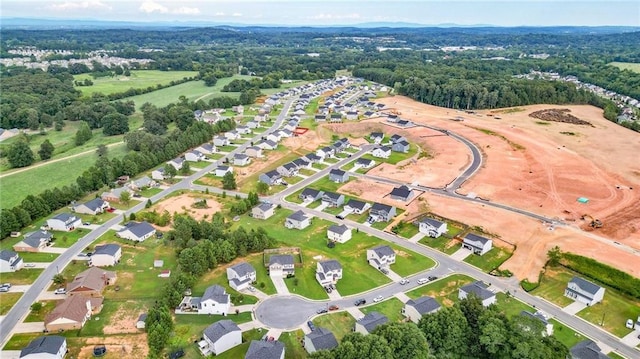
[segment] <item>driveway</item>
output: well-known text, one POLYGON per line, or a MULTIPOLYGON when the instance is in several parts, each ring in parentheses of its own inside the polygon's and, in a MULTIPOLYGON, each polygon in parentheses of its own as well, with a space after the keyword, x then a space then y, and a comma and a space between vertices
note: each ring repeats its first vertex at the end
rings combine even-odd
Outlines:
POLYGON ((640 330, 635 330, 630 333, 621 339, 621 343, 622 342, 632 347, 636 347, 636 346, 640 345, 640 330))
POLYGON ((44 322, 35 322, 23 323, 25 322, 17 324, 14 328, 13 333, 42 333, 45 328, 44 326, 44 322))
POLYGON ((565 312, 569 314, 574 315, 583 309, 586 308, 587 305, 583 303, 576 301, 561 309, 565 312))
POLYGON ((40 294, 37 298, 37 300, 62 300, 66 298, 68 296, 59 294, 57 295, 52 291, 44 291, 40 293, 40 294))
POLYGON ((41 248, 40 252, 45 253, 50 253, 61 254, 68 250, 68 248, 50 247, 46 247, 42 249, 41 248))
POLYGON ((391 280, 395 282, 399 282, 403 277, 399 275, 392 270, 389 269, 389 273, 387 275, 391 280))
POLYGON ((12 285, 9 291, 10 292, 24 292, 30 288, 32 286, 30 285, 12 285))
POLYGON ((411 298, 407 296, 404 292, 399 292, 393 295, 402 302, 404 303, 408 302, 411 298))
POLYGON ((314 209, 318 211, 323 211, 324 209, 328 207, 329 203, 325 202, 322 202, 319 206, 314 209))
POLYGON ((364 313, 357 308, 359 307, 348 307, 346 310, 349 314, 357 320, 363 317, 364 317, 364 313))
POLYGON ((467 257, 472 254, 472 251, 468 249, 464 248, 461 248, 451 255, 451 258, 458 261, 462 261, 467 257))
POLYGON ((422 239, 426 236, 424 233, 417 233, 409 239, 410 242, 415 243, 419 242, 422 239))
POLYGON ((5 359, 19 359, 21 351, 19 350, 3 350, 1 351, 0 352, 0 358, 5 359))
POLYGON ((36 268, 43 269, 48 267, 51 263, 49 262, 27 262, 29 263, 25 263, 25 268, 36 268), (30 267, 26 265, 28 265, 33 265, 30 267))
POLYGON ((332 290, 328 295, 330 300, 338 300, 342 298, 342 297, 337 290, 332 290))
POLYGON ((271 277, 271 279, 276 289, 278 295, 290 295, 290 293, 282 277, 271 277))
POLYGON ((260 327, 260 323, 255 320, 254 321, 238 324, 239 328, 244 332, 255 328, 260 327))

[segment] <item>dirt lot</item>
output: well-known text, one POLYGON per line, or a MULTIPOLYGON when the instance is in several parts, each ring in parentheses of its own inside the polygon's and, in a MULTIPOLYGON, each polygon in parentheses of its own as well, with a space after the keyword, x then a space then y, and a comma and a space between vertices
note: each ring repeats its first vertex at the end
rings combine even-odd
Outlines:
POLYGON ((86 359, 93 358, 93 348, 97 345, 105 345, 107 349, 107 353, 103 358, 109 359, 126 358, 143 358, 148 355, 148 351, 146 333, 134 335, 131 334, 119 336, 110 336, 102 338, 91 338, 87 339, 86 344, 80 351, 77 359, 86 359))
MULTIPOLYGON (((208 196, 201 194, 195 194, 187 193, 181 195, 167 198, 153 205, 148 211, 155 211, 160 214, 166 210, 173 215, 175 213, 181 214, 186 213, 193 218, 197 220, 202 220, 207 214, 210 218, 213 213, 221 211, 222 207, 220 203, 216 201, 215 196, 208 196), (207 204, 209 208, 203 209, 191 207, 198 199, 207 198, 207 204)), ((170 229, 170 227, 162 227, 155 226, 161 230, 170 229)))
MULTIPOLYGON (((480 171, 461 188, 460 193, 473 192, 483 198, 529 210, 540 214, 565 220, 576 228, 550 231, 536 223, 535 230, 528 235, 522 235, 519 223, 528 221, 525 217, 518 216, 511 218, 516 225, 500 225, 495 232, 518 243, 518 249, 512 259, 507 262, 507 267, 520 275, 534 279, 543 261, 548 247, 558 244, 565 250, 587 255, 638 275, 637 257, 593 239, 606 237, 640 249, 640 162, 636 159, 640 150, 640 142, 638 134, 605 120, 600 109, 590 106, 564 106, 540 105, 524 107, 516 111, 501 111, 499 120, 485 111, 474 115, 419 103, 404 97, 397 96, 378 100, 401 112, 401 117, 446 128, 468 138, 481 147, 486 159, 480 171), (567 108, 574 117, 593 123, 593 128, 566 123, 546 122, 529 117, 529 113, 549 108, 567 108), (603 221, 604 227, 588 233, 577 230, 587 223, 579 219, 585 213, 603 221), (586 204, 577 203, 576 199, 583 196, 591 200, 586 204), (528 250, 519 243, 533 242, 528 250), (465 121, 451 121, 460 115, 465 121), (532 257, 524 261, 521 256, 532 257), (611 263, 611 258, 616 258, 616 263, 611 263), (622 259, 630 262, 620 263, 622 259)), ((443 211, 462 209, 452 218, 471 224, 486 227, 506 217, 494 215, 486 218, 486 223, 476 223, 480 217, 465 210, 470 206, 460 206, 460 201, 454 201, 443 208, 428 200, 435 212, 447 216, 443 211)), ((452 150, 451 156, 468 156, 466 149, 457 151, 452 150)))
MULTIPOLYGON (((126 310, 123 306, 109 318, 109 323, 103 327, 103 333, 106 335, 116 334, 137 333, 141 332, 135 327, 138 317, 140 313, 138 311, 134 312, 126 310)), ((132 304, 130 305, 135 305, 135 302, 127 302, 132 304)))

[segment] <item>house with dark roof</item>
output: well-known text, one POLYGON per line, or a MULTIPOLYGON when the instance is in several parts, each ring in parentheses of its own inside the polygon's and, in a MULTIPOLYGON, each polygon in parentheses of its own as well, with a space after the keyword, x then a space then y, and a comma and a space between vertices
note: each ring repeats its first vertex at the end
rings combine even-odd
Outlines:
POLYGON ((397 134, 395 134, 390 137, 390 140, 392 144, 393 144, 404 141, 406 142, 407 140, 405 137, 397 134))
POLYGON ((63 359, 67 352, 67 343, 65 337, 54 335, 48 335, 46 336, 41 336, 34 339, 24 348, 20 351, 20 359, 63 359))
POLYGON ((205 357, 211 355, 218 355, 230 349, 242 344, 242 332, 236 323, 230 320, 220 320, 207 327, 203 332, 203 340, 197 343, 201 352, 205 357))
POLYGON ((371 153, 373 157, 380 158, 389 158, 391 154, 391 150, 389 147, 385 146, 381 146, 373 149, 371 153))
POLYGON ((412 122, 408 120, 400 119, 402 120, 399 120, 395 123, 400 127, 405 127, 403 128, 412 127, 414 126, 413 122, 412 122))
POLYGON ((251 134, 252 132, 252 131, 248 126, 244 125, 240 125, 235 128, 236 132, 242 135, 251 134))
POLYGON ((326 122, 327 118, 326 114, 316 114, 314 117, 315 122, 326 122))
POLYGON ((276 205, 271 203, 261 203, 256 206, 252 208, 252 216, 253 218, 265 220, 269 218, 275 214, 276 205))
POLYGON ((95 198, 91 200, 84 203, 78 204, 73 206, 72 209, 75 213, 87 214, 92 215, 96 215, 102 213, 107 209, 110 208, 110 204, 106 201, 101 198, 95 198))
POLYGON ((469 295, 474 295, 480 299, 484 307, 487 307, 492 304, 496 304, 496 297, 495 293, 487 289, 488 285, 481 281, 477 281, 466 285, 459 288, 459 293, 458 298, 461 300, 465 299, 469 295))
MULTIPOLYGON (((342 122, 343 115, 339 112, 332 112, 330 115, 329 120, 329 122, 342 122)), ((334 111, 335 111, 335 107, 334 106, 334 111)))
POLYGON ((396 259, 396 253, 390 246, 386 245, 380 245, 367 250, 367 260, 370 265, 377 269, 384 269, 389 268, 390 265, 395 263, 396 259))
POLYGON ((53 235, 51 232, 40 230, 32 232, 26 233, 21 241, 17 242, 13 247, 14 251, 34 252, 38 252, 43 249, 47 247, 53 239, 53 235))
POLYGON ((182 158, 175 158, 171 160, 166 162, 168 164, 172 166, 177 170, 179 171, 182 167, 184 163, 185 160, 182 158))
POLYGON ((356 111, 347 111, 346 114, 346 119, 349 120, 357 120, 358 118, 358 112, 356 111))
POLYGON ((146 324, 147 314, 145 313, 141 313, 143 314, 140 314, 136 322, 136 328, 139 329, 144 329, 146 328, 146 324))
POLYGON ((69 213, 60 213, 51 218, 46 220, 46 227, 52 230, 63 231, 72 231, 81 225, 81 219, 69 213))
POLYGON ((382 314, 376 311, 373 311, 368 313, 363 317, 355 322, 354 327, 354 331, 366 335, 371 333, 379 326, 388 323, 388 318, 382 314))
POLYGON ((286 218, 284 224, 286 228, 291 229, 297 229, 301 230, 308 227, 311 223, 311 216, 306 215, 303 211, 299 210, 299 211, 293 213, 286 218))
POLYGON ((197 312, 197 314, 202 314, 227 315, 231 305, 230 296, 221 285, 213 285, 206 289, 202 297, 185 296, 176 310, 177 315, 183 312, 197 312))
POLYGON ((596 343, 589 339, 583 341, 578 343, 570 349, 570 355, 571 359, 609 359, 610 357, 602 353, 601 349, 596 343))
POLYGON ((437 238, 448 231, 447 223, 439 221, 435 219, 425 217, 417 221, 418 229, 419 227, 419 232, 424 234, 432 238, 437 238))
POLYGON ((361 214, 366 212, 371 206, 369 203, 353 199, 350 199, 344 207, 344 210, 356 214, 361 214))
POLYGON ((371 168, 375 165, 375 161, 371 159, 363 158, 358 158, 355 163, 354 168, 362 168, 367 169, 371 168))
POLYGON ((330 241, 341 243, 345 243, 352 238, 352 232, 350 228, 343 224, 339 225, 331 225, 327 230, 327 236, 330 241))
POLYGON ((341 264, 336 260, 327 260, 323 261, 319 261, 317 264, 316 275, 316 279, 321 286, 325 287, 329 286, 334 285, 341 279, 343 274, 343 270, 341 264))
POLYGON ((424 296, 419 298, 410 300, 406 302, 402 310, 402 314, 413 322, 417 324, 423 315, 429 314, 438 311, 442 306, 433 298, 428 296, 424 296))
POLYGON ((275 340, 270 341, 260 340, 252 340, 248 349, 245 355, 245 359, 284 359, 285 355, 285 347, 283 343, 279 341, 275 340))
POLYGON ((290 177, 294 176, 298 174, 298 168, 294 163, 290 162, 277 167, 277 172, 281 174, 284 177, 290 177))
POLYGON ((251 161, 250 157, 245 154, 236 153, 238 154, 234 154, 233 161, 233 165, 236 166, 245 166, 249 165, 251 161))
POLYGON ((472 233, 468 233, 463 239, 462 247, 471 250, 474 254, 481 255, 486 253, 492 249, 492 240, 472 233))
POLYGON ((213 144, 209 143, 206 143, 196 148, 196 150, 204 154, 208 154, 206 155, 212 154, 216 152, 216 148, 213 144))
POLYGON ((205 158, 204 154, 199 151, 194 149, 194 150, 185 153, 185 159, 186 161, 195 162, 203 161, 205 158))
POLYGON ((75 276, 74 280, 66 285, 66 291, 68 296, 73 296, 77 295, 85 297, 102 297, 102 292, 107 285, 112 285, 116 282, 117 277, 115 272, 107 271, 96 267, 92 267, 75 276))
POLYGON ((369 223, 378 222, 387 222, 391 220, 396 214, 396 208, 385 204, 378 203, 374 203, 370 208, 368 221, 369 223))
POLYGON ((320 350, 330 350, 338 346, 338 343, 333 333, 327 329, 321 327, 317 327, 305 336, 304 343, 304 347, 306 351, 310 354, 320 350))
POLYGON ((260 175, 259 177, 259 181, 267 184, 271 186, 274 185, 279 184, 282 179, 282 175, 277 171, 276 170, 272 170, 267 172, 260 175))
POLYGON ((15 252, 10 250, 0 250, 0 273, 5 273, 14 272, 22 268, 24 264, 21 257, 15 252))
POLYGON ((396 187, 390 192, 390 198, 395 200, 402 201, 408 201, 413 198, 414 194, 413 190, 408 187, 404 185, 400 185, 402 186, 396 187))
POLYGON ((321 161, 322 159, 321 157, 314 153, 310 153, 306 155, 305 154, 304 158, 311 163, 317 163, 321 161))
POLYGON ((312 188, 306 188, 300 193, 299 197, 303 202, 310 203, 315 201, 319 199, 324 195, 323 191, 316 190, 312 188))
POLYGON ((250 146, 245 150, 245 154, 250 157, 253 158, 259 158, 264 156, 261 148, 257 146, 250 146))
POLYGON ((346 172, 339 169, 331 169, 329 173, 329 180, 336 183, 344 183, 348 181, 349 179, 349 174, 346 172))
POLYGON ((275 150, 278 146, 277 142, 268 139, 261 141, 255 145, 265 150, 275 150))
POLYGON ((410 144, 406 141, 398 141, 400 142, 393 143, 392 146, 392 151, 396 152, 407 153, 409 152, 410 148, 410 144))
POLYGON ((322 158, 323 159, 329 157, 333 157, 335 154, 335 149, 331 147, 327 146, 324 147, 316 151, 316 155, 322 158))
POLYGON ((103 267, 104 266, 112 266, 118 263, 122 255, 122 251, 120 245, 114 244, 105 244, 96 246, 93 254, 89 260, 89 266, 103 267))
POLYGON ((309 169, 312 167, 310 162, 303 158, 299 158, 295 159, 291 162, 294 164, 299 168, 297 169, 309 169))
POLYGON ((141 242, 151 237, 156 233, 156 229, 152 225, 145 221, 141 222, 136 222, 132 221, 125 224, 123 228, 116 232, 116 236, 120 238, 127 239, 138 242, 141 242))
POLYGON ((162 168, 158 168, 152 171, 151 174, 152 179, 159 181, 161 181, 165 179, 166 177, 164 168, 160 167, 162 168))
POLYGON ((225 165, 219 165, 212 171, 215 176, 218 177, 223 177, 228 173, 233 173, 233 167, 225 165))
POLYGON ((226 132, 222 135, 231 141, 239 139, 241 136, 237 131, 233 130, 231 131, 226 132))
POLYGON ((92 314, 92 299, 97 301, 96 305, 101 309, 102 305, 102 298, 91 298, 83 296, 70 296, 57 304, 53 311, 44 318, 44 325, 46 330, 50 332, 69 330, 81 329, 92 314))
POLYGON ((322 203, 328 207, 340 207, 343 205, 344 201, 344 195, 338 193, 330 192, 325 192, 322 197, 322 203))
POLYGON ((533 312, 523 310, 519 315, 530 318, 541 323, 544 328, 541 333, 544 336, 548 336, 553 335, 553 323, 550 322, 548 317, 539 311, 533 312))
POLYGON ((568 283, 564 295, 567 297, 590 306, 602 301, 605 293, 605 288, 597 285, 580 277, 574 276, 568 283))
POLYGON ((241 262, 237 264, 227 268, 226 272, 228 281, 230 286, 234 289, 239 291, 247 288, 251 283, 256 281, 256 271, 254 267, 250 264, 246 262, 241 262))
POLYGON ((290 275, 294 275, 295 271, 295 265, 293 255, 283 254, 281 255, 271 255, 269 259, 269 275, 272 277, 286 277, 290 275))

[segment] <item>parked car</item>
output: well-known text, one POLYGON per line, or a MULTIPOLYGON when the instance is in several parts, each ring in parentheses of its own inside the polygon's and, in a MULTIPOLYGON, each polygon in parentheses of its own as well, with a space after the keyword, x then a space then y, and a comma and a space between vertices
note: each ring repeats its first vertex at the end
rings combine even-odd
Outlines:
POLYGON ((327 312, 328 310, 327 309, 323 307, 324 308, 320 308, 315 312, 318 314, 328 313, 327 312))
POLYGON ((404 285, 409 283, 409 280, 405 278, 403 278, 399 283, 402 285, 404 285))
POLYGON ((91 225, 91 222, 83 222, 83 225, 87 226, 91 225))
POLYGON ((315 330, 315 326, 313 322, 312 321, 308 321, 307 324, 310 330, 313 331, 315 330))
POLYGON ((333 305, 329 306, 329 311, 332 311, 340 309, 338 308, 340 307, 336 305, 333 305))
POLYGON ((417 280, 417 283, 420 284, 424 284, 430 281, 429 280, 428 278, 421 278, 417 280))
POLYGON ((335 216, 337 219, 344 220, 345 218, 345 217, 341 215, 337 215, 335 216))
POLYGON ((389 274, 389 270, 388 270, 385 268, 381 268, 379 269, 383 274, 387 275, 385 274, 389 274))
POLYGON ((24 266, 26 268, 34 268, 36 265, 33 263, 25 263, 24 266))
POLYGON ((381 295, 380 295, 376 297, 372 300, 377 303, 378 302, 382 301, 385 298, 381 295))
POLYGON ((252 286, 249 286, 248 288, 250 292, 255 292, 256 290, 256 288, 252 286))
POLYGON ((429 276, 428 279, 430 281, 436 280, 439 278, 436 276, 429 276))
POLYGON ((58 295, 56 294, 66 294, 66 289, 64 288, 59 288, 55 290, 54 293, 54 294, 58 295))
POLYGON ((363 298, 356 300, 354 303, 355 306, 360 306, 366 304, 366 300, 363 298))
POLYGON ((9 287, 0 287, 0 292, 7 292, 9 291, 9 287))
POLYGON ((0 285, 0 287, 2 287, 11 288, 11 284, 9 283, 4 283, 0 285))

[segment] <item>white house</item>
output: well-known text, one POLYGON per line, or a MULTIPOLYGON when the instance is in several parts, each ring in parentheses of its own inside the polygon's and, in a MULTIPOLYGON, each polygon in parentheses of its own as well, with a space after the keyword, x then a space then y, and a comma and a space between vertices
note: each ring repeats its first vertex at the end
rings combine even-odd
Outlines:
POLYGON ((338 346, 338 343, 333 333, 327 329, 318 327, 309 333, 310 334, 305 335, 304 343, 304 347, 306 351, 310 354, 315 352, 319 350, 330 350, 338 346))
POLYGON ((402 201, 406 202, 413 198, 414 194, 413 190, 406 186, 406 185, 402 185, 398 187, 396 187, 390 192, 389 197, 394 200, 402 201))
POLYGON ((230 142, 228 138, 224 136, 217 136, 213 138, 213 143, 216 147, 225 146, 226 146, 230 144, 230 142))
POLYGON ((372 142, 373 140, 374 144, 380 144, 384 138, 384 133, 380 132, 372 132, 369 137, 372 142))
POLYGON ((214 171, 214 175, 217 177, 224 177, 225 174, 229 173, 233 173, 233 169, 231 166, 219 165, 214 171))
POLYGON ((195 162, 203 161, 205 158, 204 154, 197 150, 193 150, 188 152, 185 154, 185 159, 186 161, 195 162))
POLYGON ((448 231, 447 224, 446 222, 442 222, 434 219, 425 217, 418 221, 419 232, 424 234, 432 238, 437 238, 448 231))
POLYGON ((366 212, 371 206, 369 203, 360 201, 354 199, 350 199, 344 207, 344 210, 356 214, 362 214, 366 212))
POLYGON ((487 307, 492 304, 496 304, 496 297, 495 293, 487 289, 488 285, 480 281, 477 281, 466 285, 459 288, 459 293, 458 298, 461 300, 466 299, 468 295, 472 294, 478 297, 481 301, 484 307, 487 307))
POLYGON ((89 265, 99 267, 108 266, 112 266, 118 263, 121 257, 122 253, 121 247, 116 244, 105 244, 96 246, 93 254, 89 260, 89 265))
POLYGON ((367 260, 370 265, 377 269, 386 268, 395 263, 396 257, 395 251, 391 247, 387 245, 381 245, 367 250, 367 260))
POLYGON ((95 198, 82 204, 78 204, 72 207, 74 212, 83 214, 96 215, 102 213, 107 209, 110 208, 110 204, 106 201, 101 198, 95 198))
POLYGON ((183 168, 182 167, 184 163, 184 159, 182 158, 175 158, 171 160, 166 163, 172 166, 178 171, 183 168))
POLYGON ((245 359, 284 359, 285 355, 285 347, 283 343, 277 340, 271 341, 259 340, 252 340, 248 349, 245 355, 245 359))
POLYGON ((424 296, 414 300, 414 298, 406 302, 402 310, 402 314, 413 322, 417 324, 422 317, 424 315, 435 312, 441 308, 440 304, 433 298, 428 296, 424 296))
POLYGON ((275 214, 275 210, 277 206, 275 204, 267 203, 260 203, 260 204, 252 208, 252 217, 257 219, 261 219, 264 220, 269 218, 275 214))
POLYGON ((4 273, 13 272, 18 270, 22 268, 23 264, 24 264, 21 258, 17 253, 10 250, 0 250, 0 273, 4 273))
POLYGON ((256 281, 256 271, 252 265, 246 262, 242 262, 230 267, 226 271, 229 284, 232 288, 239 291, 247 288, 251 283, 256 281))
POLYGON ((255 158, 263 157, 262 148, 261 148, 257 146, 250 146, 245 150, 245 154, 250 157, 255 158))
POLYGON ((475 254, 482 255, 488 252, 492 247, 492 240, 481 236, 476 235, 472 233, 468 233, 463 240, 462 247, 471 250, 475 254))
POLYGON ((341 225, 331 225, 327 230, 327 235, 328 239, 334 242, 342 243, 346 242, 352 238, 352 230, 343 224, 341 225))
POLYGON ((152 179, 159 181, 161 181, 165 179, 165 172, 164 168, 159 168, 152 171, 151 174, 152 179))
POLYGON ((209 143, 206 143, 196 148, 197 151, 204 154, 212 154, 216 152, 216 148, 213 144, 209 143))
POLYGON ((388 318, 382 314, 376 311, 373 311, 368 313, 363 317, 355 322, 354 327, 354 331, 366 335, 371 333, 379 326, 388 323, 388 318))
POLYGON ((272 277, 286 277, 295 273, 295 268, 294 259, 292 255, 272 255, 269 260, 269 275, 272 277))
POLYGON ((306 215, 303 211, 299 210, 300 211, 295 212, 288 216, 285 220, 285 227, 289 229, 303 229, 308 227, 311 223, 311 217, 306 215))
POLYGON ((564 295, 576 301, 581 302, 590 306, 602 301, 605 293, 605 288, 599 286, 580 277, 573 277, 568 283, 564 295))
POLYGON ((156 229, 152 225, 145 221, 141 222, 130 222, 126 223, 122 229, 116 232, 116 237, 127 239, 138 242, 141 242, 151 237, 156 233, 156 229))
POLYGON ((235 154, 233 160, 233 165, 238 166, 245 166, 249 165, 251 160, 250 157, 245 154, 241 154, 237 153, 239 154, 235 154))
POLYGON ((328 260, 324 261, 317 262, 316 279, 321 286, 325 287, 336 284, 338 280, 342 278, 343 270, 341 264, 336 260, 328 260))
POLYGON ((237 131, 233 130, 234 131, 231 131, 224 133, 224 136, 231 141, 239 139, 241 136, 237 131))
POLYGON ((61 213, 51 218, 46 220, 46 226, 52 230, 63 231, 72 231, 76 228, 80 226, 82 222, 80 218, 68 213, 61 213))
POLYGON ((389 147, 385 146, 381 146, 373 149, 371 153, 373 157, 380 158, 385 158, 385 159, 389 158, 391 154, 391 150, 389 147))
POLYGON ((179 306, 178 310, 189 312, 190 311, 194 311, 200 314, 227 315, 231 306, 230 295, 226 293, 225 289, 217 284, 212 286, 208 287, 202 297, 185 296, 179 306))
POLYGON ((396 207, 380 203, 374 203, 370 208, 368 221, 371 223, 376 222, 387 222, 391 220, 396 214, 396 207))
POLYGON ((67 352, 67 345, 65 337, 54 335, 48 335, 46 336, 41 336, 34 339, 24 348, 20 351, 20 359, 63 359, 67 352))
POLYGON ((242 331, 232 320, 221 320, 207 327, 203 333, 203 340, 198 343, 201 353, 205 356, 214 355, 218 355, 242 343, 242 331))

